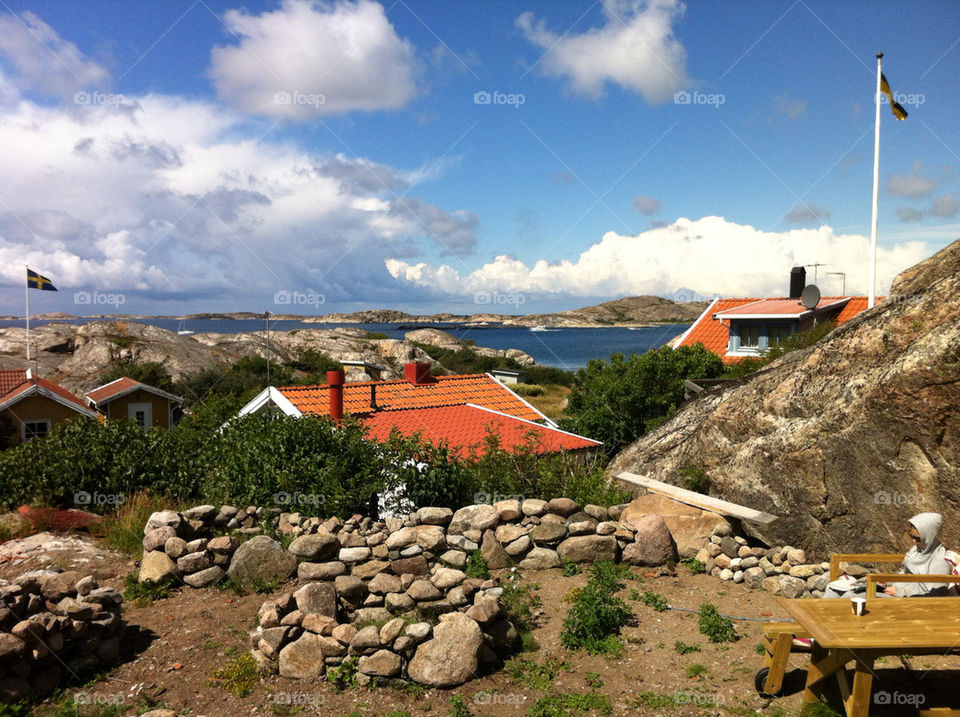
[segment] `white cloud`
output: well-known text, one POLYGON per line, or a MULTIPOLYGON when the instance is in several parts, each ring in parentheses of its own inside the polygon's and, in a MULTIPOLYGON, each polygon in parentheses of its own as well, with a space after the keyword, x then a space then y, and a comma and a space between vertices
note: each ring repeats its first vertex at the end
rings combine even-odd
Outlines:
POLYGON ((404 107, 417 93, 415 78, 417 63, 412 45, 398 36, 381 5, 370 0, 323 2, 307 0, 284 0, 279 10, 252 16, 241 10, 229 10, 223 18, 228 30, 240 38, 239 44, 213 48, 209 73, 220 96, 245 112, 300 120, 355 111, 395 110, 404 107))
MULTIPOLYGON (((837 234, 829 226, 776 233, 730 222, 721 217, 710 216, 695 220, 681 218, 667 226, 627 237, 609 231, 574 262, 549 263, 543 259, 532 266, 503 255, 464 276, 448 265, 435 266, 389 259, 386 268, 398 279, 451 296, 467 296, 480 291, 525 292, 535 295, 614 296, 647 294, 666 295, 684 286, 705 295, 742 296, 778 296, 787 292, 790 267, 817 262, 828 264, 828 270, 846 272, 847 292, 866 292, 868 273, 869 240, 866 236, 837 234)), ((896 274, 931 254, 925 242, 913 241, 878 250, 878 291, 885 291, 896 274)))
POLYGON ((634 197, 633 204, 634 210, 643 215, 648 216, 658 213, 661 208, 661 202, 655 198, 645 195, 639 195, 634 197))
POLYGON ((545 51, 537 66, 548 76, 568 78, 573 91, 592 99, 602 96, 605 84, 610 82, 642 94, 648 102, 657 103, 667 100, 688 81, 685 67, 686 51, 673 34, 673 22, 683 14, 684 6, 676 0, 610 0, 604 4, 605 25, 579 34, 566 33, 561 35, 547 29, 544 20, 536 21, 531 11, 517 17, 516 24, 530 42, 545 51))
POLYGON ((469 211, 447 211, 414 196, 404 196, 424 174, 423 169, 401 170, 358 157, 309 155, 294 144, 247 139, 244 117, 213 104, 165 96, 149 95, 132 98, 133 106, 44 107, 25 100, 0 112, 0 145, 6 149, 0 173, 4 194, 0 212, 0 281, 8 286, 22 286, 22 265, 27 263, 51 277, 61 290, 81 288, 145 293, 145 298, 220 299, 221 305, 241 307, 281 289, 322 292, 329 300, 410 300, 409 287, 397 287, 384 268, 385 257, 417 256, 419 239, 442 253, 469 254, 475 243, 476 219, 469 211))
POLYGON ((960 202, 958 202, 957 196, 952 194, 944 194, 933 201, 930 213, 934 216, 948 218, 956 216, 960 208, 960 202))
POLYGON ((66 97, 85 87, 95 87, 100 88, 109 81, 109 73, 100 65, 86 58, 74 44, 60 38, 56 32, 33 13, 25 12, 19 15, 5 14, 0 15, 0 55, 15 71, 7 80, 21 90, 66 97))

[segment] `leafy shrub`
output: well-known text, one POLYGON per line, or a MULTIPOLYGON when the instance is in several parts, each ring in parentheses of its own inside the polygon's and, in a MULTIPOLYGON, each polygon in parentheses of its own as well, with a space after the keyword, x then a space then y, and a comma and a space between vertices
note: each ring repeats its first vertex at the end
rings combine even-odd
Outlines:
POLYGON ((693 663, 685 668, 686 675, 690 678, 696 678, 708 674, 709 670, 705 665, 698 663, 693 663))
POLYGON ((490 578, 490 574, 487 561, 479 550, 475 550, 470 554, 464 571, 468 578, 474 578, 486 580, 490 578))
POLYGON ((682 655, 689 654, 693 652, 698 652, 702 649, 697 645, 690 645, 678 640, 675 642, 674 646, 677 653, 682 655))
POLYGON ((581 574, 582 570, 578 564, 572 561, 564 559, 562 564, 561 573, 563 577, 572 577, 581 574))
POLYGON ((473 717, 473 712, 470 710, 462 696, 458 695, 454 695, 450 700, 450 717, 473 717))
POLYGON ((562 670, 568 672, 571 668, 567 662, 553 658, 547 658, 544 662, 540 663, 530 659, 522 658, 512 658, 505 663, 505 668, 509 675, 518 683, 533 689, 548 690, 562 670))
POLYGON ((574 693, 552 694, 538 699, 527 713, 528 717, 570 717, 576 714, 594 713, 600 715, 612 715, 613 709, 608 696, 594 692, 587 693, 574 693))
POLYGON ((613 595, 624 586, 620 581, 623 574, 611 561, 603 561, 594 564, 591 569, 591 576, 586 586, 580 591, 563 624, 560 643, 569 649, 584 649, 592 654, 617 652, 623 646, 616 638, 622 628, 632 617, 632 613, 626 603, 613 595))
POLYGON ((347 658, 338 666, 330 668, 327 672, 327 679, 333 686, 336 691, 340 692, 348 688, 354 687, 358 684, 356 679, 358 659, 355 655, 347 658))
POLYGON ((518 383, 509 387, 520 396, 534 397, 543 395, 546 392, 543 386, 535 384, 522 383, 518 383))
POLYGON ((684 558, 680 560, 680 564, 685 565, 690 570, 691 574, 702 574, 706 572, 706 564, 695 558, 684 558))
POLYGON ((127 574, 125 581, 124 598, 134 601, 137 606, 144 607, 156 600, 169 597, 174 587, 172 580, 158 582, 151 580, 140 582, 137 572, 127 574))
POLYGON ((716 607, 710 603, 703 603, 700 608, 699 631, 708 637, 710 641, 716 643, 733 642, 739 639, 731 620, 720 615, 716 607))
POLYGON ((646 590, 641 598, 642 602, 660 612, 666 611, 669 607, 668 602, 665 597, 660 594, 653 591, 646 590))

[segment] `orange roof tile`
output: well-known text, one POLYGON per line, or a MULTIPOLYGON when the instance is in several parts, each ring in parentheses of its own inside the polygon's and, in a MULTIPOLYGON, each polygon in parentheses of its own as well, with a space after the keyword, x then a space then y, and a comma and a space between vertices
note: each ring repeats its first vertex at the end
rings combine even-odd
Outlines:
POLYGON ((35 377, 31 377, 0 396, 0 405, 5 407, 11 405, 32 392, 36 388, 42 389, 57 396, 73 406, 79 412, 89 415, 96 415, 85 401, 71 392, 55 383, 46 379, 35 377))
MULTIPOLYGON (((379 409, 386 410, 461 405, 469 403, 531 421, 545 421, 543 415, 495 379, 486 374, 439 376, 433 384, 414 384, 404 379, 381 381, 349 382, 344 384, 344 413, 361 414, 370 412, 371 387, 376 386, 376 402, 379 409)), ((329 387, 325 385, 279 387, 278 389, 302 414, 329 415, 329 387)))
POLYGON ((86 393, 86 397, 99 407, 115 398, 135 390, 141 389, 172 400, 183 400, 179 397, 128 377, 122 377, 86 393))
POLYGON ((27 381, 27 369, 8 369, 6 370, 0 370, 0 397, 4 396, 12 390, 27 381))
POLYGON ((534 451, 538 454, 595 448, 603 444, 587 438, 469 404, 380 411, 363 416, 361 420, 369 429, 367 437, 382 442, 387 440, 394 427, 405 437, 419 432, 423 439, 435 444, 446 443, 454 456, 465 458, 485 452, 487 438, 491 433, 498 438, 500 447, 511 452, 526 444, 531 435, 535 438, 534 451))
MULTIPOLYGON (((692 346, 700 342, 709 350, 721 356, 725 363, 735 363, 743 358, 725 356, 729 340, 729 329, 721 320, 712 318, 717 314, 741 313, 746 314, 772 314, 777 313, 788 315, 794 312, 790 308, 795 302, 782 296, 770 299, 756 298, 743 298, 715 299, 697 320, 677 342, 675 346, 692 346)), ((822 297, 818 306, 822 308, 830 304, 849 299, 836 318, 838 326, 867 309, 868 298, 860 295, 852 297, 822 297)), ((876 297, 878 303, 886 297, 876 297)))

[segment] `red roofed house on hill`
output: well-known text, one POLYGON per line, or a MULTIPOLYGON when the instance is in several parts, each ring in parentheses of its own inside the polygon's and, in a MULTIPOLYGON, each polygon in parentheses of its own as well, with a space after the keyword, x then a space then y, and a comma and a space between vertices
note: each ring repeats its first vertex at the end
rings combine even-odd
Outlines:
POLYGON ((47 436, 53 427, 79 415, 94 418, 99 416, 83 399, 51 381, 34 376, 30 369, 0 370, 0 423, 5 424, 6 432, 13 435, 15 441, 26 441, 47 436))
POLYGON ((715 298, 689 329, 670 344, 675 348, 703 344, 705 348, 719 355, 726 364, 735 363, 745 358, 760 356, 767 350, 781 344, 794 334, 811 329, 814 325, 833 320, 839 325, 849 320, 867 308, 868 298, 864 296, 840 297, 822 297, 812 309, 801 304, 800 295, 805 279, 805 269, 795 266, 791 273, 790 298, 715 298))
POLYGON ((420 432, 423 438, 435 444, 445 442, 453 454, 463 457, 482 452, 489 432, 497 435, 501 449, 512 450, 527 443, 529 435, 534 437, 536 452, 585 451, 599 448, 600 442, 559 430, 553 422, 522 398, 488 374, 476 374, 433 377, 427 363, 407 363, 404 379, 346 383, 340 371, 328 371, 328 384, 312 386, 268 387, 242 408, 239 415, 254 413, 272 405, 287 415, 299 417, 305 415, 329 416, 338 421, 347 412, 365 424, 371 439, 385 441, 395 427, 404 437, 420 432))
POLYGON ((182 415, 181 406, 183 398, 127 377, 122 377, 90 391, 85 394, 90 404, 104 415, 106 419, 135 421, 142 428, 157 426, 172 428, 182 415))

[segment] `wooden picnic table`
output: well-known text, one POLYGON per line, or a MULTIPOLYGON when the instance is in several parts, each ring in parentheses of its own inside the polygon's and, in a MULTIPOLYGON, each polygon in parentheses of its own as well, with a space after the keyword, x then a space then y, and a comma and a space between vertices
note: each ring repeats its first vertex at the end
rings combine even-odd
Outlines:
POLYGON ((875 598, 867 600, 865 616, 854 616, 849 599, 796 599, 778 598, 779 604, 815 639, 803 699, 805 703, 819 700, 826 679, 836 674, 847 717, 864 717, 868 715, 871 702, 874 660, 881 656, 909 654, 942 654, 960 646, 960 605, 955 597, 919 597, 915 598, 875 598), (847 679, 846 664, 855 661, 852 687, 847 679))

